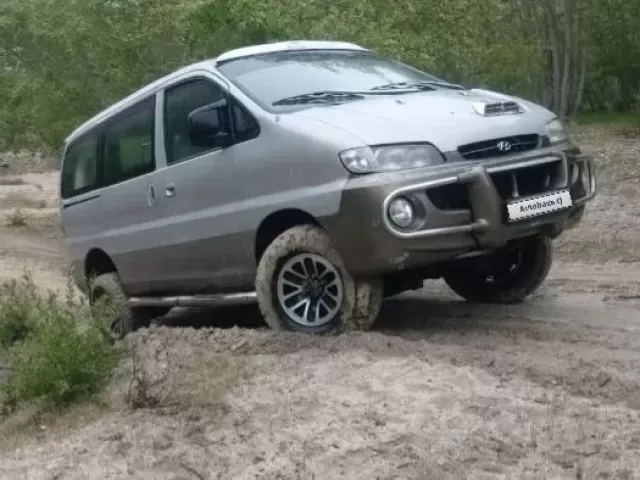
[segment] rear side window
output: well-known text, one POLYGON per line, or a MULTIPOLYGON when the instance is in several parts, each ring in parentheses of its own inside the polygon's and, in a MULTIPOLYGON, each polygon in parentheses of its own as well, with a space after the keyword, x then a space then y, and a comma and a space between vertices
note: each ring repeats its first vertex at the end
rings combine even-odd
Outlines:
POLYGON ((212 82, 203 79, 199 79, 180 84, 166 91, 165 102, 165 135, 167 163, 171 164, 204 154, 210 148, 197 146, 191 143, 188 136, 188 116, 193 110, 218 101, 225 97, 223 90, 212 82))
POLYGON ((155 106, 155 96, 140 103, 117 116, 115 120, 109 123, 104 132, 104 185, 111 185, 152 172, 155 168, 154 142, 155 106))
POLYGON ((61 178, 61 194, 64 199, 69 198, 92 190, 98 187, 99 180, 98 171, 98 136, 94 134, 89 134, 71 143, 67 148, 61 178))

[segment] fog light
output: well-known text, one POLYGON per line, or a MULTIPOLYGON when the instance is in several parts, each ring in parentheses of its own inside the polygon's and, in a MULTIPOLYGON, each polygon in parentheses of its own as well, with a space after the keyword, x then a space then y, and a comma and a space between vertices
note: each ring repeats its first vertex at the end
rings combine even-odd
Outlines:
POLYGON ((402 197, 394 199, 389 205, 388 210, 389 217, 395 225, 401 228, 409 228, 415 220, 415 214, 413 206, 410 201, 402 197))

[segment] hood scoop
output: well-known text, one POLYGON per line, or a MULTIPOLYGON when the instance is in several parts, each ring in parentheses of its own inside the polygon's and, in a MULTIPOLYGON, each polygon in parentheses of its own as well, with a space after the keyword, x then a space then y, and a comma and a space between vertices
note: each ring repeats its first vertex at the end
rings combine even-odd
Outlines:
POLYGON ((518 103, 514 101, 498 101, 496 102, 477 102, 473 104, 474 111, 478 114, 485 117, 507 115, 524 113, 524 108, 518 103))

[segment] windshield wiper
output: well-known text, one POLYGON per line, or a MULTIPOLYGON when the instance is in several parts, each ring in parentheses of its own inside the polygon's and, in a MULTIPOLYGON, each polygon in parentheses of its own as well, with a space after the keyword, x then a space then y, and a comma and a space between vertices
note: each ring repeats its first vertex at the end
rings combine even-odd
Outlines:
POLYGON ((343 91, 320 91, 288 97, 275 101, 271 104, 274 106, 290 105, 316 103, 332 103, 344 101, 360 100, 366 98, 362 94, 353 92, 343 91))
POLYGON ((445 82, 431 81, 422 81, 420 82, 403 82, 391 83, 374 87, 369 90, 353 92, 354 91, 320 91, 303 94, 284 98, 273 102, 272 106, 278 106, 304 104, 319 104, 334 103, 364 99, 366 95, 381 94, 391 94, 401 90, 433 90, 438 87, 460 90, 466 89, 461 85, 453 84, 445 82))
POLYGON ((418 82, 399 82, 386 84, 371 88, 372 91, 389 90, 425 90, 429 89, 432 90, 436 87, 448 88, 458 90, 463 90, 466 88, 461 85, 444 82, 432 81, 422 81, 418 82))

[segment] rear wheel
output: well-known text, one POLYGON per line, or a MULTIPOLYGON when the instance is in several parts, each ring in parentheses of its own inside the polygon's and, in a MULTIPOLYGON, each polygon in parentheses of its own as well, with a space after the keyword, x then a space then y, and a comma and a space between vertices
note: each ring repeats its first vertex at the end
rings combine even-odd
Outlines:
POLYGON ((151 320, 167 313, 166 309, 154 307, 148 308, 131 308, 128 304, 128 298, 123 289, 117 273, 113 272, 98 276, 91 282, 90 293, 90 303, 93 316, 104 333, 112 339, 118 340, 139 329, 150 325, 151 320))
POLYGON ((534 236, 515 242, 487 256, 455 264, 449 267, 444 274, 444 279, 450 288, 457 294, 469 301, 475 302, 508 304, 521 302, 539 288, 546 278, 552 265, 552 242, 548 237, 534 236))
POLYGON ((291 228, 280 235, 268 246, 259 263, 256 281, 256 289, 259 305, 266 322, 272 329, 322 334, 347 330, 366 330, 371 328, 380 310, 382 299, 382 281, 378 279, 354 280, 346 269, 340 256, 332 246, 330 237, 319 227, 306 225, 291 228))

